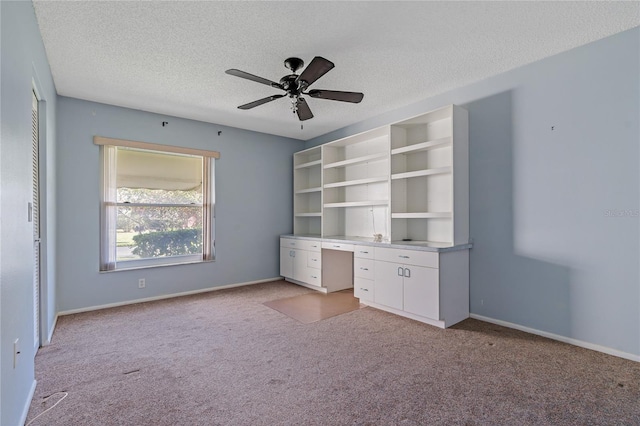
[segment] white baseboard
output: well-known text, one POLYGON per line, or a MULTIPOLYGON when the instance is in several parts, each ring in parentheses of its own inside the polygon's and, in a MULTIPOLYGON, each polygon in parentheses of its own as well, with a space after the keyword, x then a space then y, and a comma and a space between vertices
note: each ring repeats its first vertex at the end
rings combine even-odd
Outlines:
POLYGON ((554 340, 559 341, 580 347, 608 354, 633 361, 640 362, 640 355, 636 355, 611 348, 560 335, 531 328, 505 321, 491 318, 475 314, 470 314, 470 317, 478 320, 495 324, 548 338, 554 340))
POLYGON ((155 296, 147 298, 138 299, 107 304, 81 308, 58 312, 58 316, 68 315, 116 307, 140 303, 160 300, 197 294, 220 290, 245 286, 280 280, 283 279, 280 277, 274 277, 276 278, 271 278, 253 281, 220 286, 213 287, 202 289, 170 294, 155 296))
POLYGON ((26 398, 25 404, 21 417, 20 425, 24 425, 26 421, 28 414, 29 409, 35 392, 37 382, 34 378, 27 400, 26 398))

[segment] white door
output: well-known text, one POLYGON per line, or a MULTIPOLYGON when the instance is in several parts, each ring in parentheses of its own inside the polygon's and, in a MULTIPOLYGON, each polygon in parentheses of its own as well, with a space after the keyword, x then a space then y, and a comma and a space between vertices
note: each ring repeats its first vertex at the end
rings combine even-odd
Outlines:
POLYGON ((405 265, 404 278, 404 310, 411 313, 433 319, 439 320, 439 270, 434 268, 421 267, 409 265, 405 265))
POLYGON ((34 323, 34 343, 36 350, 40 345, 40 252, 39 191, 39 125, 38 102, 35 92, 32 92, 32 192, 32 202, 30 205, 30 218, 32 222, 33 228, 34 260, 33 295, 34 323))
POLYGON ((374 293, 374 299, 375 303, 402 310, 403 308, 403 277, 404 269, 401 264, 379 261, 375 261, 375 268, 374 293))

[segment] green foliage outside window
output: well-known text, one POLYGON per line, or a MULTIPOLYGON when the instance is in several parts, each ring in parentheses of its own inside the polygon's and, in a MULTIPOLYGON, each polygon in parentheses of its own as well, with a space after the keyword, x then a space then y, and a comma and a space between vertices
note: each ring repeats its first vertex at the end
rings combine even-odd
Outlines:
POLYGON ((202 229, 195 229, 181 229, 166 231, 145 233, 133 236, 133 240, 135 244, 132 253, 143 258, 159 257, 202 253, 202 229))

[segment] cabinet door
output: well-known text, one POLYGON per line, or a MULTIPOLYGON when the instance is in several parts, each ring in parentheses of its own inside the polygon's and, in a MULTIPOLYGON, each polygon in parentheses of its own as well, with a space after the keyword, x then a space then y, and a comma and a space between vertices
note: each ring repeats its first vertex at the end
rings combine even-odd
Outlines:
POLYGON ((408 265, 404 265, 404 310, 411 313, 433 319, 439 320, 439 271, 438 269, 408 265))
POLYGON ((280 247, 280 275, 287 278, 293 278, 293 259, 292 254, 294 250, 288 247, 280 247))
POLYGON ((292 250, 293 254, 293 278, 298 281, 307 282, 307 252, 304 250, 294 249, 296 250, 292 250))
POLYGON ((400 264, 388 262, 376 261, 375 266, 374 295, 374 301, 379 304, 402 310, 403 308, 403 275, 404 267, 400 264))

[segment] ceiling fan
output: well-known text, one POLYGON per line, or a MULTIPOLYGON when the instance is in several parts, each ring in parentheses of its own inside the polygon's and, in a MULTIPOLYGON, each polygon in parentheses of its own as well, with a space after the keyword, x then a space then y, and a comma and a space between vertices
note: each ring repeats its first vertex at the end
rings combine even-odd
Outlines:
POLYGON ((278 83, 237 69, 230 69, 226 71, 227 74, 265 84, 277 89, 284 90, 287 94, 277 94, 239 106, 239 109, 246 110, 256 107, 288 95, 291 100, 293 112, 297 114, 300 121, 311 119, 313 115, 306 101, 301 95, 307 95, 314 98, 354 103, 359 103, 363 98, 363 93, 317 89, 307 90, 309 86, 329 71, 335 66, 332 62, 317 55, 306 68, 299 75, 295 73, 304 66, 303 60, 295 57, 288 58, 284 62, 285 67, 289 69, 294 73, 282 77, 278 83))

